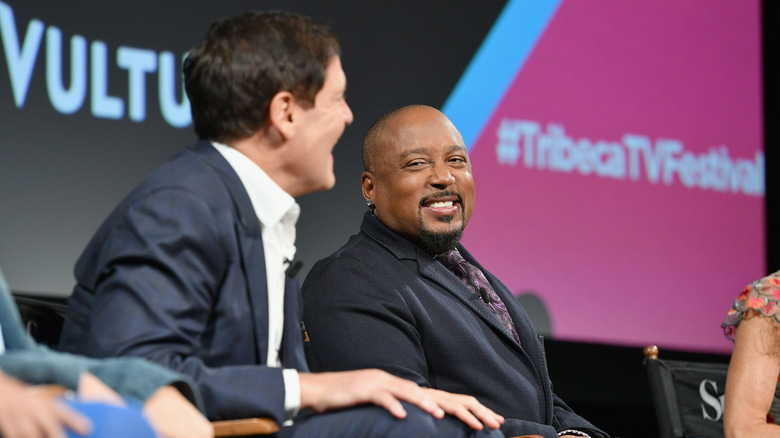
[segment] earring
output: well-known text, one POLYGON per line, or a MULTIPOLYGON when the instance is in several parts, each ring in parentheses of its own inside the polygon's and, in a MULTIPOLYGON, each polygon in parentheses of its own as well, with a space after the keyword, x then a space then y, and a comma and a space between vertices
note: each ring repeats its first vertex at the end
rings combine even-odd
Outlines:
POLYGON ((370 212, 373 214, 376 208, 376 207, 371 199, 370 199, 366 201, 366 204, 370 212))

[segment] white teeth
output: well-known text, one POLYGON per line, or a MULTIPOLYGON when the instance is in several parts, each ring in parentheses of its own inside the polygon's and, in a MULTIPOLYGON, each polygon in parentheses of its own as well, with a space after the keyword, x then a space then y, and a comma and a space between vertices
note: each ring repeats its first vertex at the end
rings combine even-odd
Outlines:
POLYGON ((435 208, 447 207, 451 207, 453 206, 453 202, 452 201, 448 201, 444 202, 438 201, 440 202, 435 202, 430 205, 430 207, 435 208))

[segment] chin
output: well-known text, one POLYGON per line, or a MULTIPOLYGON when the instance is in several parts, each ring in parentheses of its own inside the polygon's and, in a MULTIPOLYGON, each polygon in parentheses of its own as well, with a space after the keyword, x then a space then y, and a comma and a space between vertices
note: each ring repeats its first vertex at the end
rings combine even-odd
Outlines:
POLYGON ((335 178, 331 178, 333 179, 318 181, 311 181, 306 190, 301 193, 293 194, 294 198, 295 197, 308 194, 318 192, 329 190, 335 186, 335 178))
POLYGON ((445 216, 433 218, 429 219, 426 224, 429 229, 433 230, 442 231, 446 231, 452 229, 458 229, 461 225, 461 219, 459 215, 454 215, 450 216, 445 216))
POLYGON ((426 227, 427 230, 434 233, 443 235, 452 234, 460 232, 462 228, 459 223, 450 223, 448 224, 436 224, 433 226, 426 227))

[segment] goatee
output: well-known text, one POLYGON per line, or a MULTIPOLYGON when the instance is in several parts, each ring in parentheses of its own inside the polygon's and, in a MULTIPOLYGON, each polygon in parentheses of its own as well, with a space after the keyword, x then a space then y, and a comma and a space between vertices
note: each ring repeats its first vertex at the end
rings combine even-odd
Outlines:
MULTIPOLYGON (((437 232, 427 229, 424 225, 420 216, 420 235, 423 249, 433 256, 440 254, 455 248, 459 242, 465 226, 465 218, 461 221, 461 226, 454 230, 443 232, 437 232)), ((453 219, 452 215, 446 218, 442 218, 443 222, 449 223, 453 219)))

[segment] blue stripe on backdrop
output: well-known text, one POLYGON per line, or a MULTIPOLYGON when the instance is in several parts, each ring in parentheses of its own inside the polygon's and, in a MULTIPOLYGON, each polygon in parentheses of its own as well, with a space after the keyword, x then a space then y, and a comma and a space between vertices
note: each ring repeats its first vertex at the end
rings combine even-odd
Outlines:
POLYGON ((474 143, 510 85, 519 72, 563 0, 510 0, 498 18, 443 107, 443 112, 461 132, 467 147, 470 151, 474 143))

